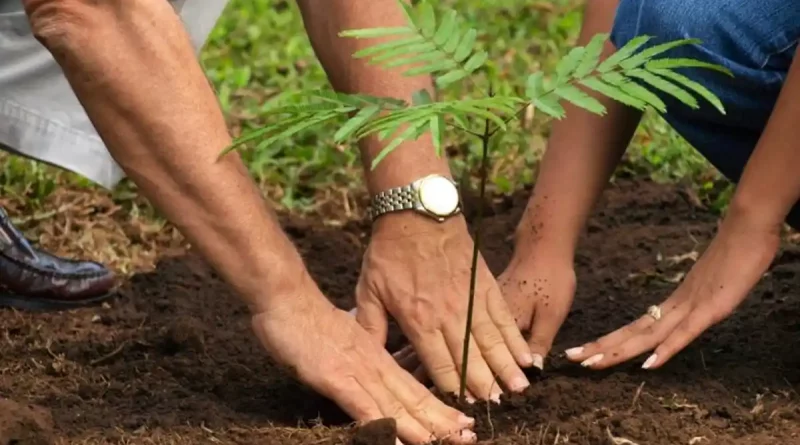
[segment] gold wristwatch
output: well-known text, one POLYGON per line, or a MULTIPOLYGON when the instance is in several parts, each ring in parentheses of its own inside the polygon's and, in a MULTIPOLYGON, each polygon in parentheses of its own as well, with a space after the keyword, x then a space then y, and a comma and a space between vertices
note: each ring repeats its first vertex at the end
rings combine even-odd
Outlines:
POLYGON ((456 183, 447 177, 440 175, 429 175, 404 186, 391 189, 381 192, 372 198, 368 210, 368 215, 373 221, 382 215, 393 212, 402 211, 415 211, 443 223, 446 218, 460 213, 462 209, 458 189, 456 183))

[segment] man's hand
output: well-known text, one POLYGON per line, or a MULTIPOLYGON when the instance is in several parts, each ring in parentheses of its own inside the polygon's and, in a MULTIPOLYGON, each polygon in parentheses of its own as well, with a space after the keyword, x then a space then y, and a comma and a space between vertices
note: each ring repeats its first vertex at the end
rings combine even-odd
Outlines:
POLYGON ((252 325, 257 337, 273 358, 291 369, 300 380, 335 402, 357 421, 368 421, 390 416, 396 419, 400 438, 407 443, 427 443, 439 438, 460 443, 474 442, 475 434, 469 430, 475 421, 438 400, 422 385, 398 366, 389 354, 348 314, 336 308, 326 300, 310 278, 305 274, 296 293, 277 298, 274 306, 253 316, 252 325))
POLYGON ((569 258, 562 261, 543 252, 540 254, 528 256, 529 260, 513 260, 498 279, 502 293, 521 331, 530 335, 528 341, 534 360, 534 366, 543 370, 544 360, 551 348, 556 335, 568 314, 573 300, 576 286, 576 278, 574 269, 569 258))
MULTIPOLYGON (((357 291, 357 319, 381 344, 385 343, 388 325, 387 311, 394 317, 418 354, 434 383, 442 392, 455 393, 459 391, 465 329, 467 322, 467 313, 473 243, 462 217, 454 218, 441 225, 414 214, 386 215, 380 219, 365 257, 362 274, 357 291)), ((511 391, 519 391, 530 385, 519 366, 532 367, 533 358, 507 307, 497 284, 481 257, 479 261, 468 363, 467 387, 478 398, 499 401, 502 390, 495 380, 494 373, 511 391)))
POLYGON ((770 265, 779 247, 780 225, 765 227, 752 221, 748 215, 739 215, 734 212, 723 223, 718 234, 687 276, 684 282, 660 305, 661 319, 657 321, 652 315, 645 315, 636 321, 609 334, 594 342, 567 351, 568 359, 593 369, 604 369, 629 360, 649 351, 654 351, 643 364, 643 369, 654 369, 660 367, 708 328, 728 317, 745 298, 770 265))

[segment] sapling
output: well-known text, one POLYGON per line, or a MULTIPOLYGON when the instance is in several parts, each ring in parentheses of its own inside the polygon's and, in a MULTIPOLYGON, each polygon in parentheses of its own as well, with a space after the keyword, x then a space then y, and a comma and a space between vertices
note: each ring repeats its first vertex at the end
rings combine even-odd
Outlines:
MULTIPOLYGON (((262 116, 271 119, 268 124, 237 139, 223 154, 251 142, 257 142, 256 149, 261 149, 273 143, 333 120, 343 121, 332 139, 339 144, 373 135, 387 144, 372 161, 373 169, 403 143, 430 133, 438 157, 442 155, 446 129, 450 129, 476 137, 481 145, 479 198, 482 203, 485 198, 490 146, 499 132, 507 132, 510 126, 529 107, 557 120, 565 117, 564 101, 595 114, 603 115, 607 112, 603 104, 587 92, 592 91, 639 110, 653 109, 660 113, 666 113, 666 104, 654 91, 670 95, 686 106, 696 110, 700 105, 693 92, 724 114, 725 108, 719 99, 709 90, 675 70, 683 68, 711 69, 732 76, 725 67, 694 59, 657 57, 679 46, 701 44, 697 39, 681 39, 643 48, 651 39, 650 35, 636 37, 605 60, 601 60, 602 49, 609 36, 604 34, 595 35, 587 45, 574 47, 559 62, 550 76, 541 72, 529 73, 520 89, 522 94, 496 94, 491 87, 497 82, 492 71, 484 69, 490 55, 480 45, 478 29, 465 24, 455 9, 437 16, 432 0, 423 0, 415 7, 398 0, 408 22, 402 27, 381 27, 341 31, 340 37, 360 39, 382 38, 382 42, 356 52, 353 56, 388 69, 402 69, 405 76, 433 75, 436 87, 443 89, 457 83, 470 82, 473 94, 456 100, 435 100, 426 89, 414 93, 410 103, 403 100, 359 94, 343 94, 328 90, 301 91, 289 94, 264 109, 262 116), (486 91, 478 87, 478 79, 484 79, 489 86, 486 91)), ((474 248, 472 257, 467 320, 464 337, 459 399, 464 400, 482 221, 482 205, 480 205, 474 223, 474 248)))

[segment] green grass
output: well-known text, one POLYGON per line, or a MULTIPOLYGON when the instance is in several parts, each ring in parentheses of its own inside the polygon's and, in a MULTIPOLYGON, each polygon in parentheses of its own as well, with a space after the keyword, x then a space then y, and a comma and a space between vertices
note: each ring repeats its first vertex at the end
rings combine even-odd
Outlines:
MULTIPOLYGON (((279 0, 232 0, 211 36, 202 56, 202 63, 216 88, 222 105, 235 132, 258 125, 259 108, 278 92, 327 86, 326 77, 311 48, 294 1, 279 0)), ((557 59, 566 53, 575 41, 582 19, 582 0, 524 1, 440 0, 459 11, 484 33, 479 37, 503 83, 495 87, 501 90, 520 86, 529 72, 541 69, 551 72, 557 59)), ((264 150, 245 150, 243 154, 253 176, 272 198, 288 209, 301 211, 312 207, 321 191, 358 189, 362 183, 359 157, 355 147, 333 145, 334 126, 327 131, 303 133, 299 138, 279 143, 264 150)), ((717 177, 714 170, 657 116, 647 115, 628 154, 628 165, 637 170, 651 173, 655 179, 667 181, 686 180, 694 182, 700 191, 712 188, 717 177)), ((491 184, 496 190, 509 192, 533 180, 538 159, 546 143, 548 123, 535 118, 526 132, 513 131, 493 152, 491 184)), ((14 158, 6 163, 0 173, 0 185, 4 193, 23 194, 35 201, 44 197, 64 180, 90 187, 86 181, 28 161, 14 158)), ((463 140, 450 140, 448 150, 455 173, 472 178, 477 171, 478 147, 463 140)), ((130 185, 124 185, 118 193, 130 193, 130 185)), ((456 89, 447 94, 460 94, 456 89)))

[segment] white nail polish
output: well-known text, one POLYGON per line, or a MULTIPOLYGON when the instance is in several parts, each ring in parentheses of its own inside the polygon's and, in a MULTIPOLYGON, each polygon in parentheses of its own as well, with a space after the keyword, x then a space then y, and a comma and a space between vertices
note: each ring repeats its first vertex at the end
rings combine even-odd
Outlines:
POLYGON ((467 430, 463 430, 461 433, 461 438, 466 441, 470 443, 476 441, 477 437, 475 433, 471 431, 467 430))
POLYGON ((648 369, 654 365, 658 358, 657 354, 652 354, 644 363, 642 366, 642 369, 648 369))
POLYGON ((584 348, 582 347, 575 347, 577 348, 572 348, 565 351, 566 355, 571 358, 579 355, 584 352, 584 348))
POLYGON ((533 357, 533 366, 539 369, 539 370, 543 370, 543 358, 542 356, 538 354, 534 354, 533 357))
POLYGON ((604 357, 604 354, 597 354, 587 359, 587 360, 581 363, 581 366, 585 367, 589 367, 594 365, 601 361, 604 357))

